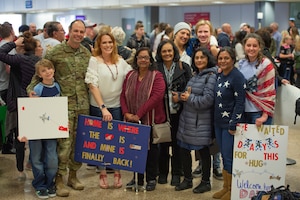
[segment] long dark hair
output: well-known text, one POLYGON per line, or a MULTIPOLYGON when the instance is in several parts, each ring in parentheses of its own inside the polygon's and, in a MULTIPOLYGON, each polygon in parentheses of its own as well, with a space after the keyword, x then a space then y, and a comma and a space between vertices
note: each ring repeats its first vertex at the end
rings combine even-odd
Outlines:
POLYGON ((139 55, 141 51, 147 51, 150 58, 150 65, 148 69, 152 71, 157 69, 157 67, 156 63, 153 58, 150 50, 148 47, 140 47, 137 51, 135 55, 134 60, 132 64, 132 68, 135 70, 138 70, 137 59, 137 58, 139 55))

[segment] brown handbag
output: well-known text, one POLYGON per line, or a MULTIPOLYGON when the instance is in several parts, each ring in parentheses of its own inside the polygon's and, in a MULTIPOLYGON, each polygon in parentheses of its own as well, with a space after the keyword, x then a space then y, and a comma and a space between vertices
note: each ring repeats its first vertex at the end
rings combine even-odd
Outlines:
POLYGON ((171 127, 169 115, 169 112, 168 112, 166 100, 165 99, 165 104, 167 120, 166 122, 159 124, 155 124, 154 120, 155 112, 153 108, 152 115, 152 130, 153 144, 157 144, 161 143, 170 142, 172 141, 171 136, 171 127))

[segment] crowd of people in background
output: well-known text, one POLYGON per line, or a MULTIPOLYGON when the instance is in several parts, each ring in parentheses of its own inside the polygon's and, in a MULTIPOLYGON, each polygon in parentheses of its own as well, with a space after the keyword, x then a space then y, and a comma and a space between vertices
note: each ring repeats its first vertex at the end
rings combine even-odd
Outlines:
MULTIPOLYGON (((146 191, 154 191, 157 185, 170 183, 176 192, 193 188, 193 178, 202 177, 200 183, 192 191, 196 193, 203 193, 211 190, 211 167, 214 179, 223 180, 223 188, 213 194, 213 198, 218 199, 229 200, 231 195, 233 140, 237 123, 249 123, 259 125, 272 123, 275 107, 276 88, 282 84, 292 84, 300 89, 300 36, 294 18, 289 18, 289 28, 280 30, 278 23, 274 22, 257 30, 248 24, 243 22, 235 33, 227 22, 215 28, 209 20, 201 19, 195 24, 179 22, 173 26, 164 22, 154 24, 152 33, 146 34, 142 20, 137 22, 132 34, 125 42, 125 31, 120 27, 94 23, 88 20, 74 20, 66 31, 58 20, 46 22, 41 30, 33 23, 20 26, 18 37, 8 21, 0 25, 0 92, 3 102, 7 105, 6 124, 6 139, 1 147, 3 153, 16 154, 16 163, 20 181, 24 179, 25 143, 28 139, 18 137, 18 116, 16 99, 20 97, 47 96, 68 96, 69 138, 63 139, 29 141, 30 155, 26 162, 25 167, 32 168, 34 179, 32 183, 39 198, 46 198, 55 196, 68 197, 70 192, 62 178, 69 173, 67 185, 76 190, 83 190, 84 186, 77 177, 77 172, 83 164, 74 160, 77 121, 79 113, 100 117, 105 121, 117 120, 151 125, 153 120, 157 123, 164 123, 168 112, 170 118, 172 142, 156 144, 149 140, 148 155, 145 173, 146 191), (45 162, 41 162, 41 151, 48 151, 45 162), (191 164, 198 161, 197 168, 193 170, 191 164), (196 161, 192 160, 191 151, 195 152, 196 161), (45 88, 45 93, 35 88, 45 88), (169 172, 172 180, 167 181, 169 172), (56 93, 49 93, 50 88, 56 93)), ((112 170, 114 174, 114 188, 122 188, 121 170, 89 165, 88 169, 96 169, 100 173, 99 185, 103 190, 108 188, 107 170, 112 170)), ((144 186, 144 174, 137 174, 138 186, 144 186)), ((126 186, 134 186, 136 182, 134 177, 126 186)))

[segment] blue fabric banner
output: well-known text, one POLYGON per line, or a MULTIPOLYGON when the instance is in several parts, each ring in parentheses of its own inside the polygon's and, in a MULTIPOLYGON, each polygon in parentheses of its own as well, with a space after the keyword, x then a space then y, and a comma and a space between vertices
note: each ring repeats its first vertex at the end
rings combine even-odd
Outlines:
POLYGON ((78 120, 77 134, 76 138, 75 159, 76 161, 99 166, 102 165, 115 169, 144 173, 146 165, 148 146, 151 127, 149 126, 113 120, 109 122, 102 121, 102 118, 93 116, 79 115, 78 120))

